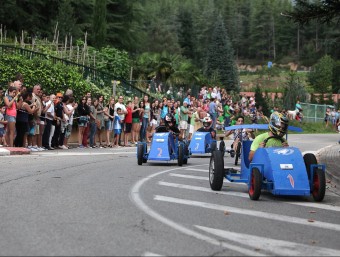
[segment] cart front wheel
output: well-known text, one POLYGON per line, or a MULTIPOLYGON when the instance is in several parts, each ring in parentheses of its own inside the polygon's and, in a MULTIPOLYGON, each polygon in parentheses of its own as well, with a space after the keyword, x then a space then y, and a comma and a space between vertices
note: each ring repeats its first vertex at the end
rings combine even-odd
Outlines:
POLYGON ((137 163, 138 165, 142 165, 143 161, 144 149, 143 144, 138 144, 137 147, 137 163))
POLYGON ((324 173, 321 169, 317 169, 316 171, 315 169, 313 180, 313 187, 312 194, 314 201, 320 202, 324 199, 326 186, 325 179, 325 171, 324 173))
POLYGON ((183 144, 179 144, 178 147, 178 166, 182 166, 184 161, 184 149, 183 144))
POLYGON ((223 183, 224 175, 224 163, 223 156, 221 151, 213 151, 211 157, 209 165, 209 180, 211 189, 215 191, 220 191, 222 187, 223 183))
POLYGON ((262 175, 260 171, 256 168, 253 168, 251 174, 250 182, 249 187, 249 191, 248 191, 250 199, 253 200, 258 200, 260 196, 261 192, 262 182, 262 175))

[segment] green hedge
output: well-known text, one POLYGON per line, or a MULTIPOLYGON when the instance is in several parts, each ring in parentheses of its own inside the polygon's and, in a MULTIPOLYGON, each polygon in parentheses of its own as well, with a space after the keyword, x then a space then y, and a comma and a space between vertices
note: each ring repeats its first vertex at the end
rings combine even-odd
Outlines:
POLYGON ((73 91, 76 98, 79 98, 87 92, 92 92, 92 95, 97 96, 103 94, 107 100, 111 93, 110 87, 99 86, 88 80, 84 79, 82 73, 77 68, 61 64, 61 63, 54 64, 47 58, 43 60, 35 58, 31 59, 18 55, 2 54, 0 60, 0 84, 3 88, 7 87, 8 83, 14 79, 17 72, 21 73, 24 77, 24 84, 28 87, 32 87, 36 84, 40 84, 45 92, 49 94, 60 92, 65 92, 67 88, 71 88, 73 91))

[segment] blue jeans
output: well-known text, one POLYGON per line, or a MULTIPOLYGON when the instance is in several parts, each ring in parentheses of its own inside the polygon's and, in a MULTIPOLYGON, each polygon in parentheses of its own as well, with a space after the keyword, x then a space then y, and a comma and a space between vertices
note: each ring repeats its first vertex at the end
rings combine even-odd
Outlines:
POLYGON ((230 123, 230 117, 225 117, 224 123, 224 127, 229 127, 230 123))
POLYGON ((94 146, 95 144, 95 138, 97 127, 96 122, 90 122, 90 146, 94 146))
POLYGON ((146 137, 146 133, 149 121, 149 118, 147 118, 143 117, 142 121, 141 134, 141 141, 145 141, 146 137))
POLYGON ((216 123, 217 114, 215 113, 210 113, 210 116, 212 120, 212 128, 215 129, 216 123))

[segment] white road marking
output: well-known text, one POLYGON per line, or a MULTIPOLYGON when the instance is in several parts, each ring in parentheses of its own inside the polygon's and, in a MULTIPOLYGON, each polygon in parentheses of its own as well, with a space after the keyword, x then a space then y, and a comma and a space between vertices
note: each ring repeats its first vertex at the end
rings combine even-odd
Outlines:
POLYGON ((58 157, 59 156, 87 156, 106 155, 113 155, 132 154, 137 154, 134 152, 51 152, 53 151, 47 153, 43 152, 37 152, 30 155, 33 156, 37 156, 37 155, 42 157, 46 156, 47 157, 54 156, 58 157))
MULTIPOLYGON (((235 197, 249 198, 249 197, 248 193, 225 191, 214 191, 209 188, 205 187, 194 186, 182 184, 159 181, 158 184, 164 186, 172 187, 190 190, 205 192, 216 194, 224 195, 237 196, 235 197)), ((312 208, 316 208, 326 210, 335 211, 340 212, 340 207, 338 206, 334 206, 320 203, 306 202, 288 202, 282 201, 283 203, 301 206, 312 208)))
POLYGON ((146 252, 140 256, 165 256, 163 255, 162 255, 150 252, 146 252))
POLYGON ((174 173, 170 173, 169 175, 174 177, 178 177, 192 179, 200 180, 204 180, 208 181, 210 179, 207 177, 198 176, 186 175, 178 174, 174 173))
POLYGON ((317 208, 327 210, 340 212, 340 208, 339 206, 335 206, 324 204, 319 203, 305 202, 284 202, 286 203, 296 205, 308 207, 313 208, 317 208))
POLYGON ((257 236, 246 234, 238 233, 196 225, 197 228, 209 233, 240 244, 269 252, 273 255, 292 256, 340 256, 340 251, 338 250, 308 245, 286 241, 257 236))
POLYGON ((187 185, 175 183, 171 183, 167 182, 159 181, 158 184, 164 186, 173 187, 178 188, 191 190, 198 191, 206 192, 215 194, 228 195, 246 198, 249 198, 249 195, 246 193, 237 192, 233 192, 227 191, 229 192, 221 191, 214 191, 209 188, 196 186, 187 185))
POLYGON ((210 169, 197 169, 191 168, 187 168, 184 170, 194 171, 207 172, 208 174, 209 170, 210 169))
MULTIPOLYGON (((144 203, 140 196, 139 192, 141 187, 147 182, 153 178, 168 172, 181 169, 182 168, 177 168, 168 170, 156 173, 149 176, 140 180, 135 184, 131 190, 130 195, 131 200, 135 203, 138 208, 139 208, 147 214, 155 219, 180 232, 185 234, 216 246, 225 248, 243 254, 241 255, 256 256, 264 256, 264 254, 259 253, 254 250, 249 250, 242 247, 237 246, 225 243, 208 236, 199 233, 193 230, 187 228, 171 220, 166 218, 153 210, 144 203)), ((196 165, 199 166, 204 166, 202 165, 196 165)))
POLYGON ((155 195, 154 200, 162 201, 167 202, 186 205, 215 210, 226 211, 243 215, 254 216, 258 218, 263 218, 267 219, 296 224, 309 226, 316 227, 323 229, 327 229, 335 231, 340 231, 340 225, 338 224, 323 222, 315 220, 314 222, 309 222, 307 218, 298 218, 296 217, 264 212, 258 211, 254 211, 245 209, 237 208, 230 206, 226 206, 204 202, 194 201, 185 199, 169 197, 159 195, 155 195))

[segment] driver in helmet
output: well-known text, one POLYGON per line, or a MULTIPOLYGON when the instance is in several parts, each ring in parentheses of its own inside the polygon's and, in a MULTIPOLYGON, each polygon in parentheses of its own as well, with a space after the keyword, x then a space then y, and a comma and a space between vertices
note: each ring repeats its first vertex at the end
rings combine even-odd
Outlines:
POLYGON ((277 112, 273 112, 270 117, 270 120, 268 125, 269 129, 269 131, 259 135, 256 137, 251 145, 249 156, 249 160, 252 161, 255 152, 258 148, 269 147, 289 147, 288 142, 284 139, 284 135, 286 134, 288 127, 288 119, 284 114, 277 112), (265 140, 270 137, 274 137, 276 138, 272 138, 265 143, 265 140), (284 140, 281 142, 280 138, 284 140))
POLYGON ((216 137, 216 132, 212 127, 212 119, 208 116, 207 116, 202 119, 203 125, 204 126, 200 128, 196 131, 199 132, 210 132, 211 134, 211 136, 214 140, 216 137))
POLYGON ((164 120, 164 125, 161 125, 155 128, 155 132, 157 133, 166 132, 172 132, 176 134, 177 136, 180 132, 179 130, 176 126, 176 121, 173 115, 174 114, 169 113, 165 115, 164 120))

